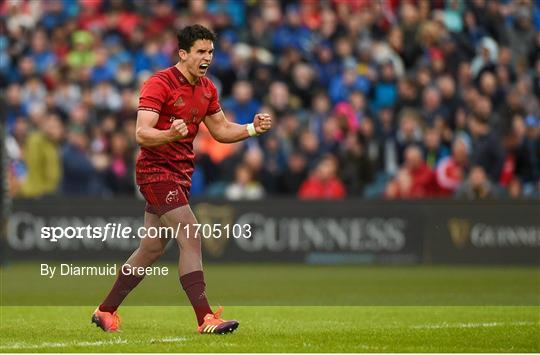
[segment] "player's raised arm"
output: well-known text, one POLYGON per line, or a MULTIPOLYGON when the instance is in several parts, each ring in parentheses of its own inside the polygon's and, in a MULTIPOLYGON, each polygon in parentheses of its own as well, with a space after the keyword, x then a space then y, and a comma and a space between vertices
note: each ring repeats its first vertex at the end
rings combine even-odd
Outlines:
POLYGON ((228 121, 222 110, 205 118, 204 122, 214 139, 222 143, 234 143, 243 140, 252 136, 257 136, 266 132, 272 127, 272 120, 270 115, 266 113, 259 113, 254 116, 253 124, 241 125, 228 121))
POLYGON ((138 113, 136 127, 136 140, 138 144, 144 147, 150 147, 162 145, 186 137, 188 134, 187 126, 182 119, 173 121, 169 130, 159 130, 154 128, 159 118, 159 114, 155 112, 146 110, 139 110, 138 113))

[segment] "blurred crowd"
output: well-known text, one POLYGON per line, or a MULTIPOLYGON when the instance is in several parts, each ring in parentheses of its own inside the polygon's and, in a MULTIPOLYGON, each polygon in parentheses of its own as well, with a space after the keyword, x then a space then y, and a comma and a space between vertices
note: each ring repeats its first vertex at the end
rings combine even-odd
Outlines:
POLYGON ((175 29, 199 22, 219 34, 209 75, 219 89, 221 105, 230 121, 249 123, 256 112, 272 113, 276 127, 269 134, 228 146, 213 141, 203 124, 195 145, 197 156, 191 196, 225 197, 231 199, 253 199, 277 195, 333 199, 348 197, 383 198, 540 198, 540 3, 529 0, 303 0, 296 2, 272 0, 192 0, 137 1, 117 0, 83 0, 11 1, 0 2, 0 85, 5 94, 4 108, 8 131, 6 146, 9 158, 9 186, 13 196, 26 198, 60 194, 113 196, 135 194, 134 163, 138 149, 134 137, 139 90, 143 82, 154 72, 178 62, 175 29))

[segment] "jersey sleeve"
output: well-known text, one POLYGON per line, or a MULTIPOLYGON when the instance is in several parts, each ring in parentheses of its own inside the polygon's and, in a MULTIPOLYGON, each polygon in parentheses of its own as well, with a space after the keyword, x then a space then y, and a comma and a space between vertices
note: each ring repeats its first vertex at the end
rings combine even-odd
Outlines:
POLYGON ((152 76, 142 85, 139 101, 138 110, 146 110, 155 112, 160 113, 163 105, 167 98, 168 92, 166 87, 164 83, 158 77, 152 76))
POLYGON ((210 116, 222 110, 219 101, 219 95, 217 89, 214 84, 210 82, 210 90, 212 94, 212 97, 210 98, 210 102, 207 109, 206 116, 210 116))

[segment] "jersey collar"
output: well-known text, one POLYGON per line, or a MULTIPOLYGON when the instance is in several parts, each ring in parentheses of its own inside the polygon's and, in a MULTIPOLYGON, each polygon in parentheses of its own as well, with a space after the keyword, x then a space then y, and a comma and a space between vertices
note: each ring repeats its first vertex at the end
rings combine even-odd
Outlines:
POLYGON ((201 86, 201 78, 200 78, 193 84, 192 85, 189 81, 179 69, 174 65, 175 66, 172 66, 174 72, 181 83, 184 84, 195 86, 201 86))

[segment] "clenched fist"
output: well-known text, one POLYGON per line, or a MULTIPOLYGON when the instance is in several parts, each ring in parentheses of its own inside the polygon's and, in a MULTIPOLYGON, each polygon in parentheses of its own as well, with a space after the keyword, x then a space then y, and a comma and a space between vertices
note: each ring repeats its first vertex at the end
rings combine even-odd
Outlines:
POLYGON ((172 122, 170 129, 171 134, 178 139, 185 138, 188 134, 189 132, 187 126, 183 120, 181 119, 177 119, 172 122))
POLYGON ((272 119, 270 115, 266 113, 259 113, 254 116, 253 124, 257 134, 262 134, 266 132, 271 129, 272 125, 272 119))

